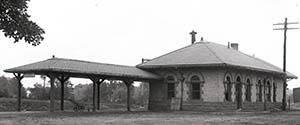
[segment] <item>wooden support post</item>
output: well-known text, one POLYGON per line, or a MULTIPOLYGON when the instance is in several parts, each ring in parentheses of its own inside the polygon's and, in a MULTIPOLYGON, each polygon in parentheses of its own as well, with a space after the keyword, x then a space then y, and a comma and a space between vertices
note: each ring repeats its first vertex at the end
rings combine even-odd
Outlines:
POLYGON ((60 81, 61 85, 61 106, 60 107, 61 111, 64 111, 64 83, 70 78, 66 76, 61 76, 56 78, 60 81))
POLYGON ((100 110, 100 88, 101 82, 102 84, 105 79, 100 79, 102 80, 98 82, 97 85, 97 110, 100 110))
POLYGON ((60 107, 61 111, 64 111, 64 82, 61 82, 61 106, 60 107))
POLYGON ((104 80, 103 78, 100 82, 99 80, 102 78, 95 76, 89 76, 89 78, 93 83, 93 111, 96 111, 96 84, 98 84, 98 99, 97 103, 98 103, 97 109, 100 109, 100 95, 99 91, 100 89, 100 85, 104 80))
POLYGON ((22 85, 21 81, 24 77, 25 76, 19 73, 14 73, 15 78, 18 80, 18 95, 17 99, 18 97, 17 102, 17 111, 21 111, 21 95, 22 97, 21 92, 22 85))
POLYGON ((50 91, 49 95, 50 101, 50 112, 54 112, 54 86, 55 78, 56 78, 54 74, 49 74, 47 75, 50 79, 50 91))
POLYGON ((95 93, 96 95, 95 91, 95 87, 96 83, 94 81, 93 84, 93 111, 95 112, 96 111, 95 98, 95 93))
POLYGON ((127 111, 131 111, 130 107, 131 103, 131 98, 130 97, 131 93, 130 95, 130 89, 133 82, 132 80, 123 80, 123 81, 125 84, 127 88, 127 111))
POLYGON ((98 83, 97 84, 97 110, 100 110, 100 85, 102 84, 98 83))

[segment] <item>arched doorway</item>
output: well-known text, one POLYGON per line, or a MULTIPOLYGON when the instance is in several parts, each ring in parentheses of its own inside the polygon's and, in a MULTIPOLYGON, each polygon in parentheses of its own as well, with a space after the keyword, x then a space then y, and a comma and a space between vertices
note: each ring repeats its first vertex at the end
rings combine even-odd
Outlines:
POLYGON ((236 79, 236 84, 235 85, 236 91, 236 95, 237 109, 243 108, 242 107, 242 88, 241 79, 239 75, 236 79))

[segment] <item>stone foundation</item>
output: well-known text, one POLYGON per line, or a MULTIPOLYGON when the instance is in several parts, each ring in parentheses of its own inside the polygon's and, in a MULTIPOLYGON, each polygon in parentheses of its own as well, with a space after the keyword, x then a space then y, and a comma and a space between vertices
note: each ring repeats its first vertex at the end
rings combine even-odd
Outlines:
MULTIPOLYGON (((183 104, 182 109, 185 111, 233 111, 237 110, 237 104, 234 102, 203 102, 196 100, 189 100, 191 101, 183 102, 183 104)), ((156 111, 161 111, 172 110, 171 107, 171 100, 166 100, 168 101, 149 101, 149 110, 156 111)), ((242 106, 242 110, 245 111, 263 111, 264 109, 264 103, 262 102, 243 102, 242 106)), ((267 102, 266 104, 266 108, 267 110, 280 109, 281 107, 281 102, 267 102)))

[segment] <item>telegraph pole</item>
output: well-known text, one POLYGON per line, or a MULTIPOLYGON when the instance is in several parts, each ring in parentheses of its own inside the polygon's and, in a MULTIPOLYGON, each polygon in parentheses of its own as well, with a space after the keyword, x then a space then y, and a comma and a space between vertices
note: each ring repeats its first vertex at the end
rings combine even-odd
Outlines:
POLYGON ((272 25, 282 25, 285 27, 281 28, 275 28, 272 30, 284 30, 284 45, 283 50, 284 48, 283 53, 283 68, 284 76, 283 91, 282 107, 283 110, 286 110, 286 94, 287 82, 286 67, 286 48, 287 30, 299 29, 297 28, 288 28, 287 25, 292 24, 300 24, 297 22, 287 22, 287 18, 286 17, 284 23, 280 23, 274 24, 272 25))

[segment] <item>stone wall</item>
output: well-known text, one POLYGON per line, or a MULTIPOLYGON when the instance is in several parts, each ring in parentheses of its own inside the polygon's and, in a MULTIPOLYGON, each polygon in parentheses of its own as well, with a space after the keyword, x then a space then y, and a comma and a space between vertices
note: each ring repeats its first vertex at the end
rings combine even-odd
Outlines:
MULTIPOLYGON (((237 108, 236 104, 235 93, 235 86, 237 77, 241 77, 242 87, 242 96, 243 108, 250 109, 247 107, 254 107, 254 109, 262 109, 260 108, 255 108, 255 104, 257 107, 261 107, 261 104, 264 100, 264 96, 262 96, 262 102, 258 102, 257 93, 257 89, 256 91, 258 80, 261 80, 263 84, 264 79, 271 83, 271 98, 270 107, 274 106, 276 105, 272 105, 275 100, 273 100, 273 83, 277 84, 276 85, 276 102, 281 102, 282 98, 283 84, 283 80, 280 76, 272 74, 265 73, 249 70, 242 69, 218 68, 191 68, 187 69, 175 69, 157 70, 156 73, 166 78, 166 77, 170 75, 175 77, 175 98, 180 99, 182 94, 183 96, 183 109, 197 109, 210 110, 208 109, 224 110, 228 109, 231 110, 237 108), (201 91, 201 99, 197 100, 193 100, 191 97, 191 84, 190 80, 193 75, 199 76, 202 82, 201 83, 202 88, 201 91), (231 96, 231 102, 225 101, 225 95, 224 82, 226 74, 230 76, 232 81, 231 96), (249 79, 251 84, 251 101, 246 101, 246 95, 245 97, 246 89, 245 84, 247 79, 249 79), (181 85, 183 82, 183 93, 181 91, 181 85)), ((170 109, 170 104, 171 100, 167 98, 167 84, 164 80, 160 81, 150 82, 149 109, 170 109)))

